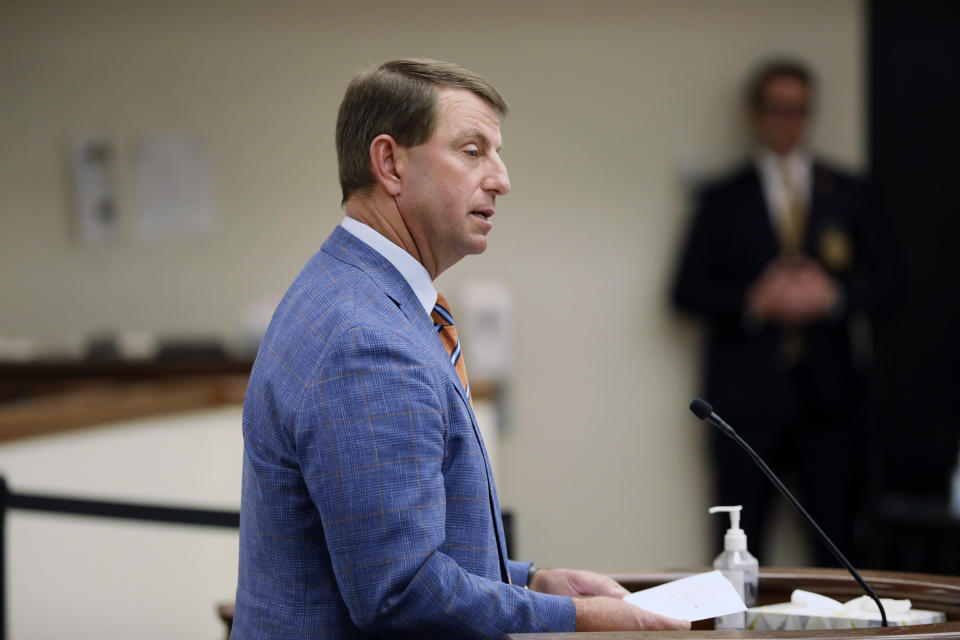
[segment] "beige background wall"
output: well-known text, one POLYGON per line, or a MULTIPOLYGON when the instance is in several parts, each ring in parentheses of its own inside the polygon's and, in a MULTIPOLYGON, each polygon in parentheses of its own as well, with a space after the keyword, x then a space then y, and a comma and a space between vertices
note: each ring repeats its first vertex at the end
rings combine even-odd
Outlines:
POLYGON ((779 52, 800 54, 818 68, 823 89, 816 142, 829 156, 857 167, 864 158, 864 11, 859 0, 786 1, 750 0, 475 2, 98 2, 5 0, 0 12, 0 335, 57 339, 107 328, 238 336, 242 311, 257 298, 279 294, 341 216, 332 136, 336 109, 346 82, 364 66, 392 57, 421 56, 453 60, 490 78, 513 107, 502 131, 514 191, 500 202, 487 254, 467 259, 437 280, 456 308, 458 291, 468 278, 495 277, 515 291, 518 341, 505 430, 499 444, 501 501, 517 513, 518 553, 543 565, 610 567, 700 564, 709 561, 705 427, 695 423, 685 407, 696 390, 698 331, 667 310, 665 288, 688 206, 683 178, 713 172, 739 157, 746 148, 736 101, 745 70, 763 56, 779 52), (207 237, 150 244, 134 237, 129 160, 138 138, 164 131, 190 131, 206 143, 218 207, 215 232, 207 237), (122 229, 117 240, 102 246, 81 246, 71 238, 64 151, 76 134, 103 134, 116 147, 122 229))

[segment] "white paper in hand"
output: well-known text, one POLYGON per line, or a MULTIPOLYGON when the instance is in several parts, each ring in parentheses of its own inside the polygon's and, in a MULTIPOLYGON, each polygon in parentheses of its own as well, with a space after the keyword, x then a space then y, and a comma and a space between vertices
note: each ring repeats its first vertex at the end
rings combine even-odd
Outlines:
POLYGON ((655 613, 683 620, 694 621, 726 615, 747 610, 746 606, 730 582, 718 570, 692 576, 633 593, 623 598, 626 602, 655 613))

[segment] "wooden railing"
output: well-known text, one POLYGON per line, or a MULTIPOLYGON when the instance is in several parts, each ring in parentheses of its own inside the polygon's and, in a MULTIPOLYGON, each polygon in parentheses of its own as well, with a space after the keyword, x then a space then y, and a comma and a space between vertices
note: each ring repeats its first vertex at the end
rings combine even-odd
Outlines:
MULTIPOLYGON (((183 361, 114 361, 96 362, 74 361, 21 364, 0 362, 0 444, 15 440, 101 426, 111 423, 145 417, 206 409, 229 404, 242 404, 252 364, 251 360, 187 360, 183 361)), ((475 400, 498 400, 499 385, 478 381, 470 387, 475 400)))
POLYGON ((126 420, 242 403, 252 362, 248 360, 208 360, 162 361, 77 361, 22 363, 0 363, 0 443, 103 425, 126 420))

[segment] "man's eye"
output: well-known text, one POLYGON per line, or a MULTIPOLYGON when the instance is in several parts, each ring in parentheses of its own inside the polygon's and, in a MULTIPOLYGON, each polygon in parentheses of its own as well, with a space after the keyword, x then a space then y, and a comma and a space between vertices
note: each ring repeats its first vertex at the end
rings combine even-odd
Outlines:
POLYGON ((474 148, 468 148, 464 150, 466 154, 474 158, 479 157, 480 153, 478 149, 474 148))

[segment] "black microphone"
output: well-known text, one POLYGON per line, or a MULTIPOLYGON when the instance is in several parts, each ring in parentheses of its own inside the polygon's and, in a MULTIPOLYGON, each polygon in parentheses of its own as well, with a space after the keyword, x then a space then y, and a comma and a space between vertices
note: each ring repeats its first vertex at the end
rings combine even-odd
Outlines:
POLYGON ((725 435, 733 439, 737 444, 743 448, 781 493, 808 523, 834 556, 849 572, 864 591, 877 605, 881 614, 883 628, 888 626, 885 610, 879 598, 847 559, 756 452, 736 433, 734 429, 715 413, 711 405, 701 398, 695 398, 690 405, 690 410, 700 419, 709 422, 715 426, 725 435))

